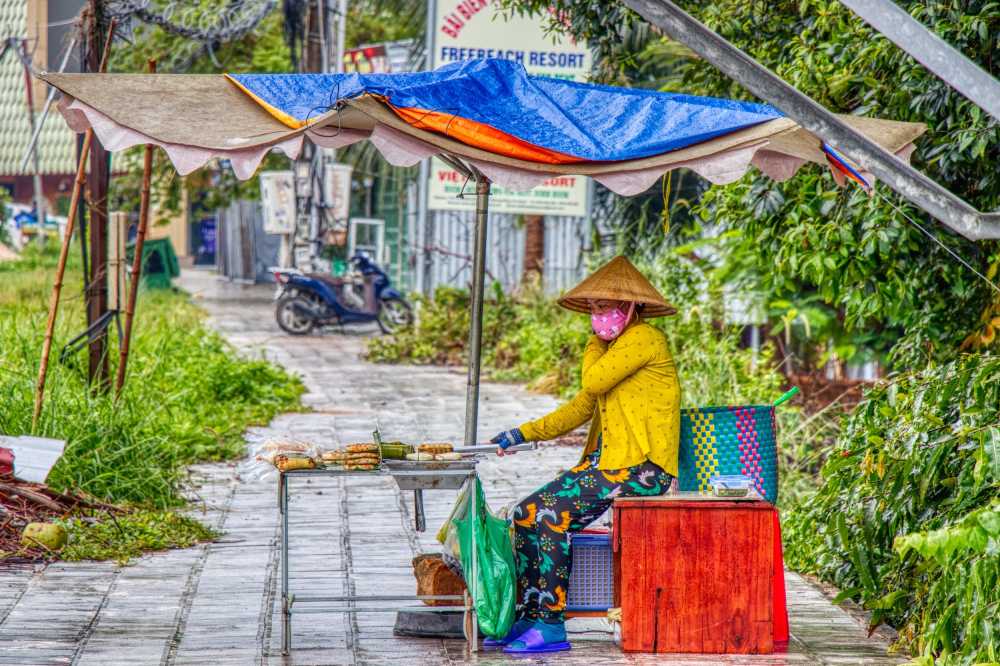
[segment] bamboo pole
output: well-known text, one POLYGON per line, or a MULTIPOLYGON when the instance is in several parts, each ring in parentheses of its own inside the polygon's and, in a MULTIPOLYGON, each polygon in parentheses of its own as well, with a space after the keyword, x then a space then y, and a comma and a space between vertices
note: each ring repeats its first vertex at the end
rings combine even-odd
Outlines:
MULTIPOLYGON (((46 328, 36 388, 32 424, 32 432, 36 431, 38 420, 42 410, 49 358, 69 248, 71 243, 75 220, 85 180, 87 158, 93 138, 93 128, 88 128, 85 133, 83 147, 80 155, 62 244, 50 301, 46 328)), ((112 39, 116 24, 113 19, 105 42, 100 69, 102 73, 106 70, 112 39)))
MULTIPOLYGON (((140 204, 140 214, 136 237, 130 282, 126 305, 124 331, 120 349, 120 358, 116 376, 116 400, 120 397, 125 381, 133 321, 137 296, 141 275, 143 248, 148 225, 151 181, 151 174, 154 146, 146 143, 144 154, 143 177, 140 204)), ((150 73, 156 73, 156 61, 151 59, 148 63, 148 69, 150 73)))

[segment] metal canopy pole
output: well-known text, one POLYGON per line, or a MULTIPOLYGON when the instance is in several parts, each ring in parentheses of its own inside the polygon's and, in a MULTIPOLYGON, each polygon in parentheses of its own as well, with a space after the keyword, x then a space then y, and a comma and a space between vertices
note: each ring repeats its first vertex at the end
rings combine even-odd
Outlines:
POLYGON ((843 4, 953 88, 994 117, 1000 120, 1000 82, 990 74, 890 0, 840 0, 843 4))
POLYGON ((470 324, 467 393, 465 425, 465 446, 474 446, 477 441, 478 405, 482 344, 482 330, 488 207, 490 188, 490 179, 476 171, 476 201, 472 280, 470 287, 470 324))

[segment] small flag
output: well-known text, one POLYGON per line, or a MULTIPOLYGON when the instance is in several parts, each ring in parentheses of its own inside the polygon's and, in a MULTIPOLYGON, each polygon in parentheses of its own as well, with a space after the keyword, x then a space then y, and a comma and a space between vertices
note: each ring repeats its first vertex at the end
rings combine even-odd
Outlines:
MULTIPOLYGON (((835 176, 840 175, 856 182, 870 195, 872 191, 872 185, 840 155, 831 147, 823 141, 821 147, 835 176)), ((836 180, 842 181, 843 177, 836 180)))

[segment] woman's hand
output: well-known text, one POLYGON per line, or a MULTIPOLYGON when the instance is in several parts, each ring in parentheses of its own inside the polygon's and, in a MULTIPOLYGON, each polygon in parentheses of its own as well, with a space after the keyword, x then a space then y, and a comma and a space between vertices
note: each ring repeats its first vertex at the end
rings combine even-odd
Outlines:
MULTIPOLYGON (((497 455, 502 457, 507 454, 506 448, 524 443, 525 439, 522 432, 517 427, 510 430, 502 431, 492 438, 490 441, 498 445, 497 451, 497 455)), ((511 454, 515 453, 513 450, 511 454)))

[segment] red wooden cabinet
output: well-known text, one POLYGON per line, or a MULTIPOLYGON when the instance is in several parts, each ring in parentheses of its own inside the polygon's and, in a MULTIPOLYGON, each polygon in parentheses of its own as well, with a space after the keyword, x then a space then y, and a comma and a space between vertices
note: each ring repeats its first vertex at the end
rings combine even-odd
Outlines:
POLYGON ((728 501, 709 499, 684 499, 668 496, 657 498, 623 498, 615 501, 613 537, 616 605, 622 609, 622 649, 631 652, 767 654, 774 651, 773 603, 775 560, 775 519, 773 506, 763 501, 728 501))

